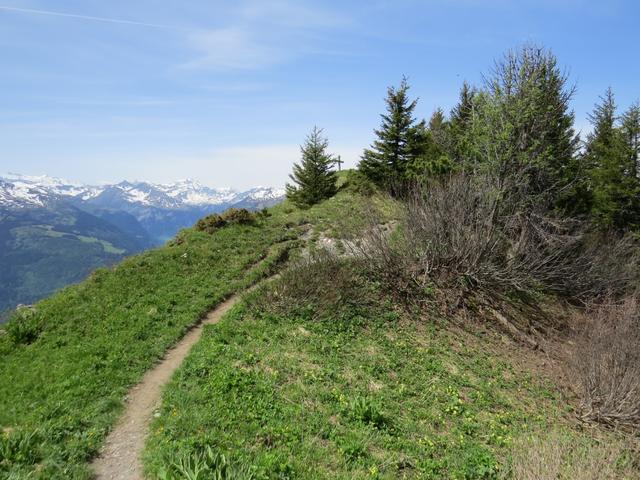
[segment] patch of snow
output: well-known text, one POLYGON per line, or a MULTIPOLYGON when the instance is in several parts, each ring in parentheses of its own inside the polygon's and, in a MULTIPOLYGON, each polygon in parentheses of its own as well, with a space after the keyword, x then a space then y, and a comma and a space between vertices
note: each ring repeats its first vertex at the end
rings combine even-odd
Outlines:
POLYGON ((148 193, 135 188, 131 188, 133 189, 126 190, 126 194, 129 201, 133 203, 138 203, 146 205, 149 205, 150 203, 148 199, 149 195, 148 193))

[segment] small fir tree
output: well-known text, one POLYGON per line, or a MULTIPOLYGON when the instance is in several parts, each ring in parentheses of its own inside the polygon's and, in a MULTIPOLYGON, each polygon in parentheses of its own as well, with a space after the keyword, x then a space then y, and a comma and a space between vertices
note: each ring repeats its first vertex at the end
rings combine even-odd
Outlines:
POLYGON ((286 195, 294 204, 302 208, 311 206, 333 196, 337 192, 336 179, 336 173, 334 169, 335 161, 334 157, 327 153, 328 139, 322 135, 323 130, 315 126, 301 147, 301 163, 293 165, 293 173, 289 176, 295 185, 286 184, 286 195))
POLYGON ((477 92, 467 81, 464 81, 459 96, 458 102, 451 111, 450 116, 450 122, 454 125, 459 126, 462 128, 466 127, 471 120, 474 107, 474 98, 477 92))

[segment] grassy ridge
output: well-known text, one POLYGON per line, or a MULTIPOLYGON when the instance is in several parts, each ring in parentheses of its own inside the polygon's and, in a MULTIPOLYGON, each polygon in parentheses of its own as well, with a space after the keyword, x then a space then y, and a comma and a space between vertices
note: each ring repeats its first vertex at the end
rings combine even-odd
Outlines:
POLYGON ((33 478, 88 478, 86 462, 97 453, 103 439, 121 410, 124 395, 168 348, 177 341, 194 322, 225 297, 245 287, 263 275, 278 254, 271 246, 298 237, 297 229, 285 227, 286 215, 282 213, 254 226, 231 226, 211 234, 187 230, 182 236, 180 244, 156 249, 126 260, 115 268, 96 270, 87 281, 66 289, 37 305, 35 311, 25 311, 12 321, 5 332, 0 332, 0 477, 21 478, 30 473, 33 478))
POLYGON ((270 209, 271 215, 252 226, 231 225, 209 234, 188 229, 181 233, 173 244, 128 259, 112 269, 98 269, 83 283, 68 288, 37 304, 35 311, 25 311, 11 322, 6 331, 0 330, 0 478, 89 478, 87 462, 96 455, 109 429, 121 411, 123 399, 127 392, 168 348, 178 340, 190 326, 224 298, 252 284, 270 272, 284 250, 295 246, 297 238, 312 225, 319 231, 331 229, 334 234, 359 224, 362 198, 343 192, 310 210, 300 211, 285 203, 270 209))

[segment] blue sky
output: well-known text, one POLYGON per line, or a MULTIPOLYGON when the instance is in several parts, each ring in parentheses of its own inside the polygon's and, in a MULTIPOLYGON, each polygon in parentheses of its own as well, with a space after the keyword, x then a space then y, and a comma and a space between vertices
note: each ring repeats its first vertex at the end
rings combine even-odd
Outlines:
POLYGON ((587 128, 586 116, 601 93, 610 85, 623 109, 640 96, 639 36, 640 2, 633 0, 586 1, 580 0, 422 0, 317 1, 273 0, 154 0, 0 0, 0 171, 55 175, 86 182, 144 179, 162 182, 191 177, 211 186, 283 185, 292 163, 298 159, 298 145, 314 124, 324 128, 333 151, 354 166, 378 123, 387 85, 398 83, 403 74, 409 76, 413 95, 420 97, 418 115, 428 117, 436 107, 452 108, 463 79, 477 84, 491 65, 505 50, 529 41, 544 44, 554 51, 578 88, 574 103, 578 128, 587 128))

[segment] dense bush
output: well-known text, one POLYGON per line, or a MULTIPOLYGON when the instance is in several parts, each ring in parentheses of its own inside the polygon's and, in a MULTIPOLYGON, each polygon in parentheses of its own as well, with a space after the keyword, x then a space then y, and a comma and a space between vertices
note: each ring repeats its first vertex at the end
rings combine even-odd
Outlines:
MULTIPOLYGON (((197 221, 195 229, 199 231, 203 231, 211 234, 217 230, 231 224, 249 225, 255 223, 259 215, 244 209, 239 209, 231 208, 220 214, 211 214, 197 221)), ((264 217, 263 212, 259 216, 264 217)))
POLYGON ((361 172, 358 170, 350 170, 347 175, 346 184, 346 188, 350 191, 362 195, 367 196, 371 196, 376 192, 377 188, 375 184, 361 172))
POLYGON ((275 311, 279 313, 293 313, 316 319, 335 319, 336 315, 356 317, 365 314, 379 304, 379 296, 375 289, 375 284, 368 279, 361 261, 357 259, 339 257, 334 253, 323 250, 314 250, 306 257, 293 264, 282 273, 280 277, 268 286, 265 293, 256 307, 266 311, 275 311))

